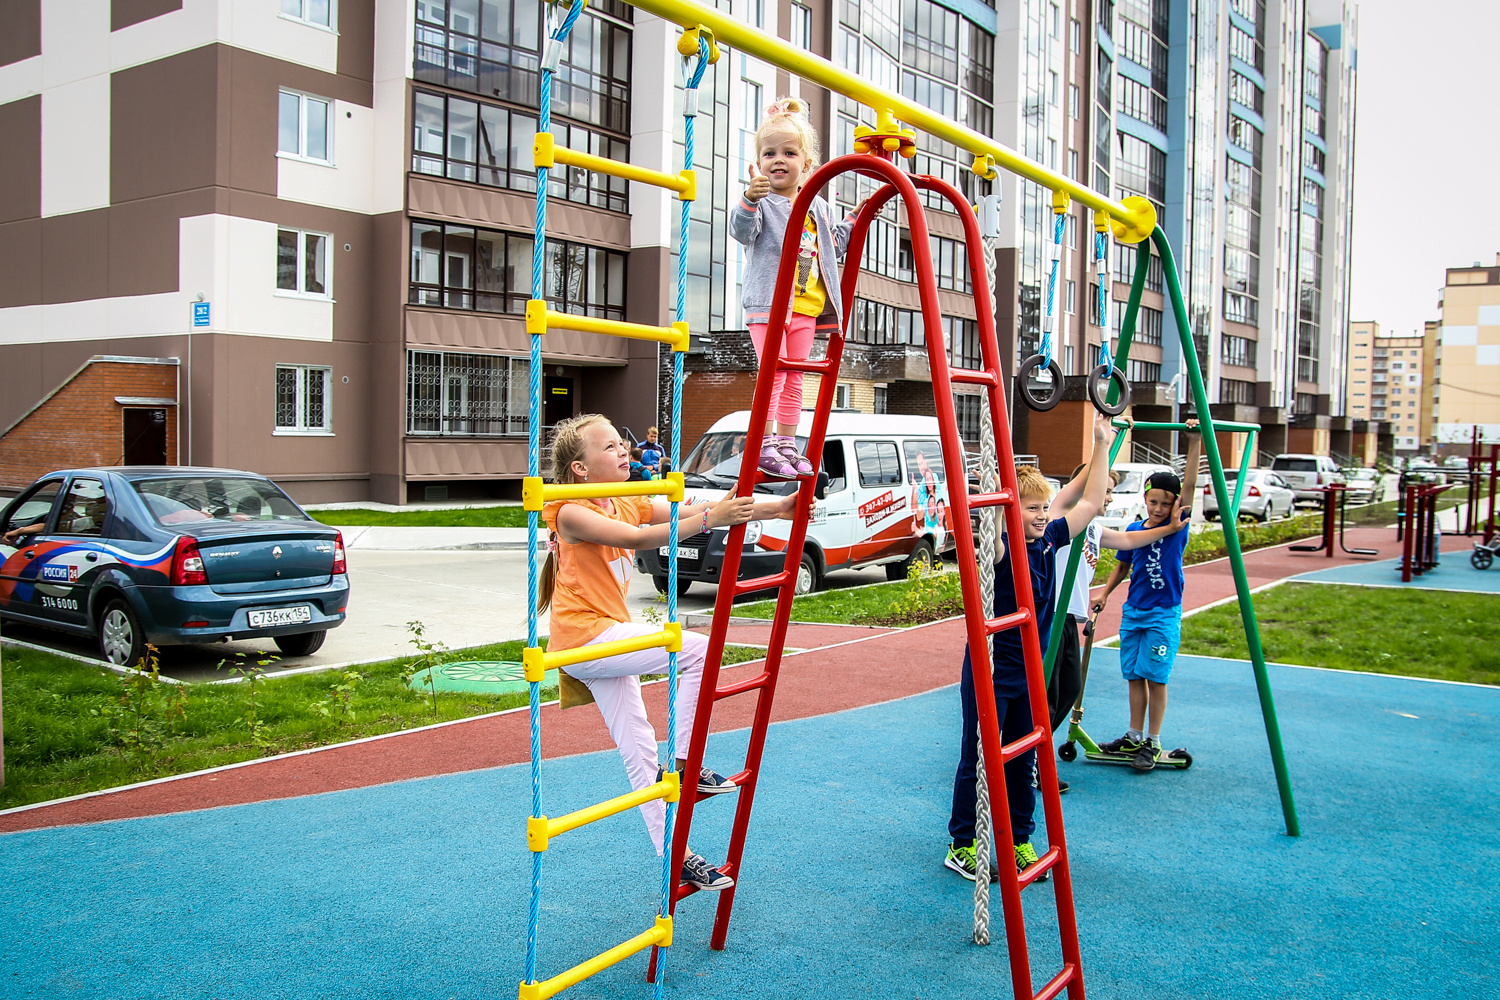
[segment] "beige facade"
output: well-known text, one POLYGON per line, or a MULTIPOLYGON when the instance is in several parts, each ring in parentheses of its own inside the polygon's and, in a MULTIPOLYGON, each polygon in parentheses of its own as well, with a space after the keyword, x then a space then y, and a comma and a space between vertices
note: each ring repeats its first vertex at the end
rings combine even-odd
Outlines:
POLYGON ((1466 450, 1477 427, 1483 440, 1492 443, 1500 442, 1500 254, 1495 265, 1447 269, 1442 293, 1440 322, 1438 327, 1439 357, 1435 359, 1438 402, 1435 423, 1435 443, 1466 450))

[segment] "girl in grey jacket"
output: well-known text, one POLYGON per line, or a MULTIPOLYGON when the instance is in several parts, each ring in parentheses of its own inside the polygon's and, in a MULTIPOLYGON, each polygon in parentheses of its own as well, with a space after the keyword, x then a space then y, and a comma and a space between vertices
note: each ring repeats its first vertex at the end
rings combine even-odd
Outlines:
MULTIPOLYGON (((756 135, 757 161, 748 168, 750 178, 741 201, 730 211, 729 226, 732 237, 747 247, 747 264, 742 284, 742 299, 751 338, 763 365, 767 323, 794 199, 806 177, 818 165, 818 141, 802 101, 785 97, 769 107, 756 135)), ((828 203, 820 196, 814 199, 800 240, 796 281, 781 350, 783 357, 796 360, 808 359, 817 332, 842 329, 843 319, 838 265, 847 247, 853 217, 837 222, 828 203)), ((758 465, 767 474, 787 478, 813 474, 813 464, 798 451, 795 437, 802 407, 804 373, 793 371, 776 374, 769 414, 775 429, 763 439, 758 465)))

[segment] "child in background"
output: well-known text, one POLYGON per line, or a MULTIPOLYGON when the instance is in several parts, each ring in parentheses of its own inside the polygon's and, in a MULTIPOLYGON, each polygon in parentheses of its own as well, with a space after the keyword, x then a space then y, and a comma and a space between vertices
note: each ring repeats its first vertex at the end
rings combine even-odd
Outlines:
POLYGON ((649 468, 644 466, 642 448, 630 448, 630 472, 629 481, 639 481, 650 480, 654 478, 649 468))
MULTIPOLYGON (((1122 531, 1104 527, 1097 518, 1090 521, 1081 536, 1058 548, 1057 607, 1066 609, 1067 618, 1048 688, 1048 697, 1052 727, 1055 732, 1069 716, 1082 688, 1082 665, 1079 628, 1087 619, 1090 605, 1089 596, 1101 549, 1132 550, 1141 548, 1186 528, 1186 521, 1169 517, 1163 525, 1146 530, 1122 531), (1082 544, 1083 550, 1072 589, 1066 596, 1060 591, 1073 544, 1082 544)), ((1089 465, 1085 462, 1075 469, 1070 480, 1054 497, 1053 508, 1061 516, 1071 510, 1083 490, 1089 465)), ((1120 474, 1110 471, 1101 512, 1108 510, 1120 474)), ((1067 791, 1067 784, 1059 781, 1060 791, 1067 791)))
MULTIPOLYGON (((730 236, 748 248, 741 293, 749 332, 761 364, 765 364, 767 328, 783 246, 791 238, 800 246, 793 298, 781 347, 782 356, 803 361, 809 357, 817 331, 832 333, 844 325, 839 263, 846 249, 852 221, 836 222, 829 204, 820 196, 814 199, 801 234, 788 234, 792 203, 808 174, 819 164, 818 139, 810 123, 805 104, 794 98, 783 98, 767 108, 755 138, 758 161, 747 168, 750 179, 742 198, 729 214, 730 236)), ((795 437, 802 407, 803 372, 779 372, 774 380, 769 415, 775 430, 761 441, 758 465, 767 474, 785 478, 812 475, 814 465, 798 450, 795 437)))
MULTIPOLYGON (((1092 464, 1079 499, 1063 517, 1050 519, 1051 485, 1033 465, 1016 467, 1019 502, 1025 529, 1024 539, 998 539, 993 615, 1013 614, 1018 607, 1010 559, 1018 542, 1029 564, 1037 627, 1041 637, 1049 636, 1054 610, 1057 548, 1082 531, 1102 507, 1107 477, 1105 460, 1092 464)), ((960 686, 963 726, 959 763, 954 780, 946 866, 971 881, 975 878, 977 863, 975 846, 976 781, 978 761, 978 717, 971 657, 966 646, 960 686)), ((1003 742, 1010 743, 1033 731, 1021 630, 1009 629, 997 632, 992 639, 993 685, 1003 742)), ((1034 749, 1005 763, 1004 775, 1011 821, 1014 859, 1019 873, 1039 860, 1030 838, 1034 831, 1036 753, 1034 749)), ((1094 455, 1107 456, 1115 434, 1109 418, 1100 414, 1094 425, 1094 455)))
MULTIPOLYGON (((1134 573, 1122 612, 1120 631, 1120 660, 1123 677, 1129 682, 1130 727, 1124 737, 1099 745, 1107 753, 1132 755, 1132 765, 1143 772, 1153 769, 1162 753, 1160 731, 1168 699, 1168 684, 1180 640, 1184 553, 1190 534, 1184 530, 1133 552, 1123 552, 1094 610, 1101 610, 1116 587, 1134 573)), ((1147 519, 1128 526, 1127 534, 1144 534, 1161 525, 1186 524, 1191 516, 1201 445, 1195 420, 1186 421, 1191 437, 1183 481, 1167 470, 1154 473, 1146 482, 1147 519)))
MULTIPOLYGON (((668 544, 670 506, 663 498, 615 497, 602 499, 552 501, 543 506, 543 517, 549 529, 549 555, 541 576, 538 612, 551 608, 549 649, 564 650, 659 632, 659 626, 633 624, 626 606, 633 550, 668 544)), ((620 752, 633 790, 640 790, 660 779, 657 741, 641 696, 640 675, 665 673, 670 654, 658 647, 574 664, 559 675, 563 707, 595 701, 620 752)), ((587 413, 558 424, 553 441, 553 481, 560 483, 615 483, 628 481, 630 463, 623 440, 605 417, 587 413)), ((757 518, 791 518, 795 495, 764 502, 730 496, 716 503, 683 504, 679 508, 680 532, 688 535, 757 518)), ((708 642, 705 636, 685 631, 677 663, 681 672, 676 725, 677 769, 685 767, 708 642)), ((699 890, 716 891, 733 886, 734 880, 689 850, 680 876, 699 890)), ((665 806, 655 799, 640 807, 658 855, 663 852, 665 806)), ((700 795, 736 792, 734 783, 704 767, 695 784, 700 795)))
POLYGON ((657 427, 653 426, 647 429, 646 440, 640 443, 641 460, 644 467, 655 472, 659 467, 659 463, 665 453, 663 446, 658 442, 659 431, 657 427))

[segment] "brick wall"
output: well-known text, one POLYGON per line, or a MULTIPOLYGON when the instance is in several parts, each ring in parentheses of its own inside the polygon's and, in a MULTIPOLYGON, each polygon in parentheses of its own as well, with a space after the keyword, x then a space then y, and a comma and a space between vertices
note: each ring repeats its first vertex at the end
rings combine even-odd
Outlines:
MULTIPOLYGON (((123 448, 123 415, 125 407, 115 401, 116 396, 176 399, 178 370, 175 364, 92 361, 0 438, 0 489, 21 489, 49 470, 71 467, 110 466, 121 464, 123 448)), ((167 462, 177 462, 177 415, 175 407, 167 407, 167 462)))

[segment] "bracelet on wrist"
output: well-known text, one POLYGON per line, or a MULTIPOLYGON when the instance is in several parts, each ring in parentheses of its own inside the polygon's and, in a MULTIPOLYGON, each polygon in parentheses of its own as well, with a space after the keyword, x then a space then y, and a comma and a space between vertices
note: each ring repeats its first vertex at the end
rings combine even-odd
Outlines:
POLYGON ((710 531, 709 518, 709 511, 705 510, 702 516, 702 522, 698 533, 707 533, 710 531))

